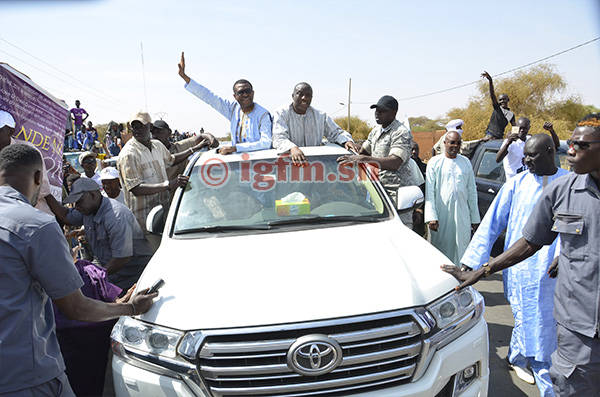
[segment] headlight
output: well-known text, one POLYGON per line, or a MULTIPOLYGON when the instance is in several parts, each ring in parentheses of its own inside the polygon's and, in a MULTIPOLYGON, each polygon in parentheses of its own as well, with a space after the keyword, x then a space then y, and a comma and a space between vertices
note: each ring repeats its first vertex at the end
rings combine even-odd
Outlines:
POLYGON ((444 329, 465 319, 470 319, 475 314, 477 308, 481 305, 482 310, 483 297, 475 290, 471 287, 468 287, 452 293, 428 306, 427 308, 436 320, 437 325, 440 329, 444 329))
POLYGON ((130 317, 121 317, 112 330, 111 337, 114 341, 122 344, 125 348, 129 349, 171 358, 175 358, 178 344, 184 333, 179 331, 174 330, 145 323, 130 317))

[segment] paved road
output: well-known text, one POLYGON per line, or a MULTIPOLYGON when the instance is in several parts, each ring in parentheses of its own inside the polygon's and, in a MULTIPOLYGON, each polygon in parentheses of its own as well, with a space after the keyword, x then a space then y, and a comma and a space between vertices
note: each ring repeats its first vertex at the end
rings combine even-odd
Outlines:
POLYGON ((489 349, 489 364, 490 370, 489 397, 503 397, 507 396, 516 397, 526 396, 531 397, 539 397, 539 391, 537 386, 528 384, 520 380, 507 366, 506 361, 511 334, 514 321, 510 307, 503 294, 502 273, 497 273, 475 284, 478 291, 484 296, 486 309, 484 316, 488 324, 490 344, 489 349))

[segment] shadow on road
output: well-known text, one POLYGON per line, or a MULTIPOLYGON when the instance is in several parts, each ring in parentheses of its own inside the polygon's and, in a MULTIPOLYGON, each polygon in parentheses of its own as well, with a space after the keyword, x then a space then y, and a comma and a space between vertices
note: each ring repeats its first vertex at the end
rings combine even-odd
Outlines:
POLYGON ((509 369, 506 360, 514 321, 510 307, 503 294, 502 273, 496 273, 474 285, 484 298, 486 306, 484 316, 488 324, 489 336, 489 366, 490 370, 489 397, 539 397, 539 392, 537 386, 528 384, 517 378, 514 372, 509 369))

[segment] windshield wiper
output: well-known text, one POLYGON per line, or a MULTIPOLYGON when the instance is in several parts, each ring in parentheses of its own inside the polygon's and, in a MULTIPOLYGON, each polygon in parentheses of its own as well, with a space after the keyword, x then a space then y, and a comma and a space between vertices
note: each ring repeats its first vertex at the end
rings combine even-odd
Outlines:
POLYGON ((257 230, 267 230, 271 229, 271 225, 260 224, 262 225, 214 225, 196 228, 180 230, 174 232, 175 235, 211 232, 232 231, 257 230))
POLYGON ((285 219, 274 221, 268 222, 267 225, 271 226, 275 226, 293 224, 308 224, 329 223, 352 222, 378 222, 383 220, 386 218, 382 218, 373 216, 326 216, 324 217, 319 216, 315 217, 305 217, 301 218, 285 219))

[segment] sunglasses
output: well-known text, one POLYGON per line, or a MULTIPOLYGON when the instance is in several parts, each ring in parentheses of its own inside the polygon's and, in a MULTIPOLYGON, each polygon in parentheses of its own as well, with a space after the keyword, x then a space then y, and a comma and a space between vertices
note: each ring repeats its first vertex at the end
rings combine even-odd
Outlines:
POLYGON ((239 96, 243 95, 248 94, 248 95, 252 93, 252 89, 246 88, 248 89, 243 89, 234 93, 238 96, 239 96))
POLYGON ((600 143, 600 140, 583 141, 571 140, 570 139, 566 141, 568 147, 573 149, 576 151, 585 150, 589 148, 591 143, 600 143))
POLYGON ((94 164, 97 162, 93 160, 86 160, 81 163, 83 164, 94 164))

